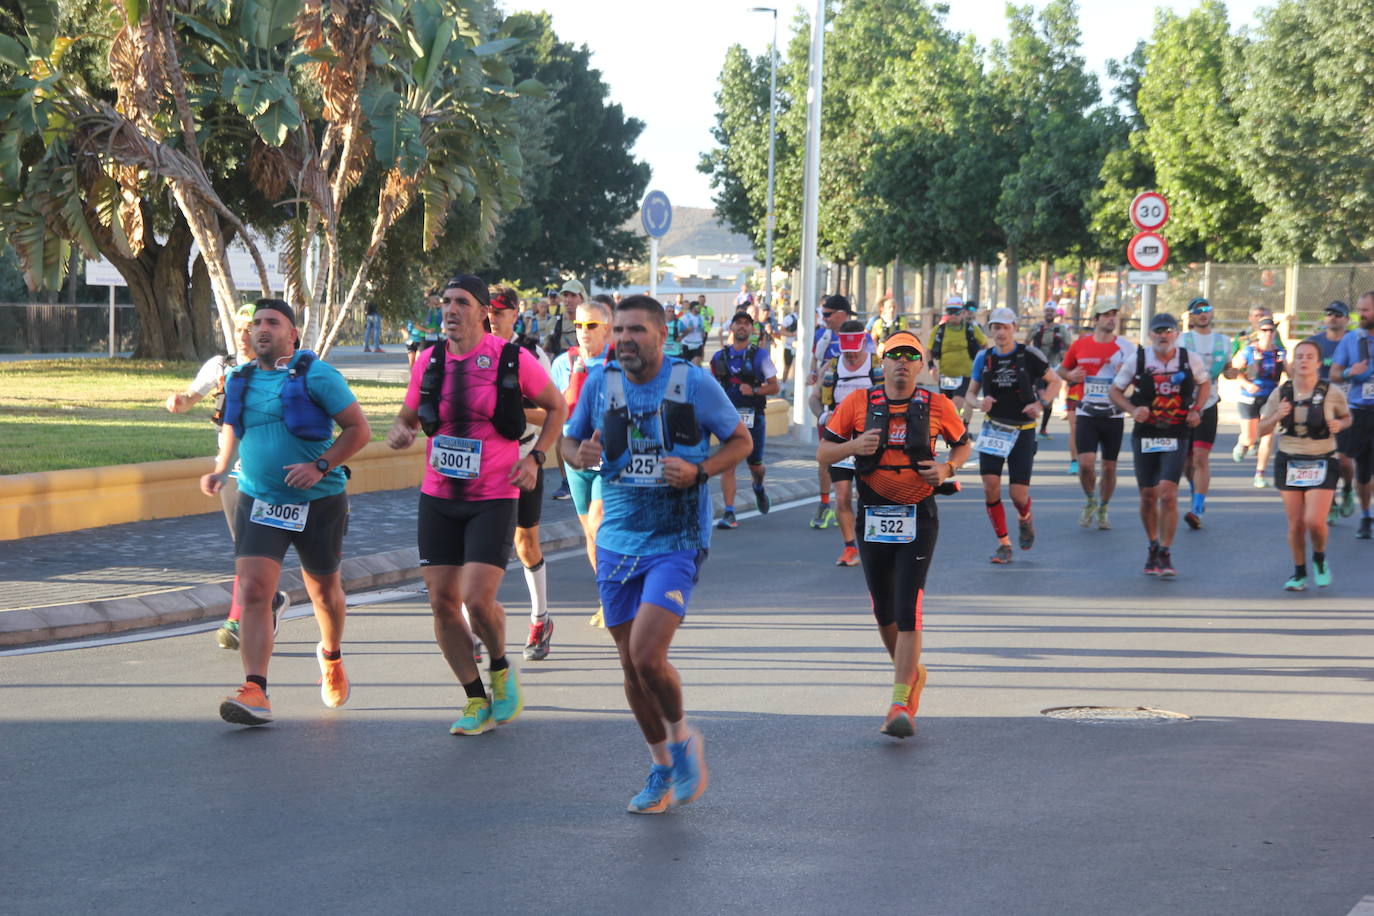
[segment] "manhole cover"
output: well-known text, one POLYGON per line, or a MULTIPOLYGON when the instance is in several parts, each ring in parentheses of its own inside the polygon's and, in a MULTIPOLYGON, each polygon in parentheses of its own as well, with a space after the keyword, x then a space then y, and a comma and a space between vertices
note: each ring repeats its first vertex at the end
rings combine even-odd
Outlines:
POLYGON ((1149 707, 1072 706, 1043 709, 1041 714, 1050 718, 1094 724, 1167 724, 1179 722, 1191 721, 1191 717, 1180 713, 1149 707))

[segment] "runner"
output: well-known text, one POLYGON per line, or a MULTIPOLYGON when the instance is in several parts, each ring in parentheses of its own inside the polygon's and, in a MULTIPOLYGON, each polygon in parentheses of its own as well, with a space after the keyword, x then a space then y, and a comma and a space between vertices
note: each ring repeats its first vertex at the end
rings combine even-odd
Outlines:
POLYGON ((1258 321, 1254 343, 1243 346, 1231 360, 1231 368, 1238 374, 1241 390, 1238 395, 1237 408, 1241 421, 1239 440, 1232 453, 1233 461, 1242 462, 1250 450, 1258 451, 1253 487, 1260 489, 1269 485, 1264 475, 1272 448, 1272 436, 1260 437, 1257 433, 1260 409, 1278 384, 1285 370, 1283 349, 1276 342, 1276 326, 1272 318, 1264 317, 1258 321))
POLYGON ((683 318, 687 313, 686 306, 679 293, 678 301, 672 309, 666 309, 667 324, 664 348, 665 355, 675 358, 683 358, 685 328, 683 318))
POLYGON ((681 358, 700 367, 704 354, 707 325, 701 313, 701 305, 694 300, 688 303, 688 312, 680 317, 682 329, 682 343, 681 358))
POLYGON ((1035 538, 1029 489, 1037 443, 1035 429, 1043 403, 1034 388, 1036 380, 1045 379, 1051 402, 1061 382, 1041 350, 1015 341, 1016 315, 1010 308, 994 308, 988 319, 994 345, 980 352, 973 362, 971 382, 967 390, 968 399, 987 415, 977 443, 987 513, 999 545, 989 561, 995 564, 1012 563, 1013 556, 1001 494, 1001 476, 1005 465, 1009 471, 1011 497, 1018 514, 1019 549, 1030 550, 1035 538))
MULTIPOLYGON (((824 431, 835 408, 852 392, 869 389, 883 382, 882 365, 865 346, 863 324, 851 319, 839 327, 840 358, 827 360, 820 370, 821 382, 811 390, 810 408, 817 417, 820 430, 824 431)), ((834 486, 835 499, 833 503, 843 542, 842 553, 836 562, 837 566, 855 567, 859 565, 860 558, 856 540, 856 518, 852 500, 852 482, 854 478, 854 460, 846 458, 825 468, 834 486)))
MULTIPOLYGON (((732 339, 731 345, 716 352, 710 360, 710 371, 737 409, 740 421, 749 432, 752 440, 752 448, 746 459, 751 476, 756 508, 762 514, 769 513, 771 505, 764 483, 766 471, 763 459, 767 430, 767 397, 778 393, 780 387, 772 361, 766 349, 749 342, 755 323, 746 311, 736 313, 729 326, 732 339)), ((716 527, 727 530, 737 528, 734 506, 737 485, 735 480, 736 466, 720 472, 724 511, 716 527)))
MULTIPOLYGON (((523 653, 525 660, 543 660, 549 653, 554 621, 547 611, 547 575, 540 537, 545 470, 541 465, 534 473, 534 487, 518 491, 514 542, 515 550, 524 570, 524 576, 531 602, 530 631, 523 653)), ((492 288, 488 314, 492 333, 501 340, 516 342, 535 357, 546 373, 552 371, 548 354, 531 340, 519 336, 516 332, 519 303, 515 291, 503 285, 492 288)), ((519 458, 524 459, 532 453, 547 418, 547 411, 526 399, 524 405, 525 426, 519 441, 519 458)))
MULTIPOLYGON (((554 384, 562 392, 570 412, 574 410, 591 370, 604 364, 610 337, 612 309, 597 299, 580 306, 576 315, 577 344, 554 360, 551 375, 554 384)), ((592 570, 596 571, 596 549, 597 533, 603 519, 602 478, 596 468, 578 469, 565 462, 563 466, 564 477, 569 486, 575 511, 583 531, 587 557, 592 570)), ((590 626, 604 627, 603 611, 599 607, 588 622, 590 626)))
POLYGON ((1095 523, 1099 530, 1109 530, 1108 506, 1116 488, 1118 459, 1124 433, 1125 412, 1114 407, 1109 396, 1109 387, 1124 362, 1134 356, 1135 346, 1126 338, 1117 334, 1118 309, 1104 301, 1095 306, 1094 331, 1071 344, 1058 371, 1060 377, 1079 388, 1082 399, 1077 403, 1074 447, 1078 457, 1080 485, 1085 496, 1085 505, 1078 521, 1082 527, 1089 528, 1095 523), (1102 454, 1100 484, 1095 465, 1099 447, 1102 454))
POLYGON ((1361 511, 1361 517, 1356 537, 1362 539, 1374 538, 1374 520, 1371 516, 1371 499, 1374 495, 1374 291, 1363 293, 1357 302, 1358 329, 1343 338, 1334 353, 1330 376, 1331 381, 1351 383, 1348 398, 1353 420, 1349 432, 1347 455, 1355 462, 1356 489, 1361 511))
MULTIPOLYGON (((831 294, 824 299, 820 308, 820 321, 813 335, 810 368, 805 385, 814 389, 820 379, 820 367, 829 361, 837 359, 841 356, 839 333, 839 328, 852 318, 852 308, 847 298, 838 294, 831 294)), ((836 517, 831 505, 831 495, 832 481, 827 466, 818 464, 819 502, 816 512, 809 524, 812 529, 823 529, 836 522, 836 517)))
MULTIPOLYGON (((1340 341, 1348 334, 1349 306, 1338 299, 1327 306, 1324 313, 1324 331, 1308 339, 1317 344, 1322 353, 1322 361, 1319 372, 1321 380, 1328 382, 1335 351, 1340 341)), ((1339 463, 1342 494, 1339 504, 1334 500, 1328 516, 1328 523, 1334 523, 1338 517, 1350 517, 1356 508, 1353 490, 1355 463, 1349 455, 1350 447, 1350 430, 1348 426, 1336 435, 1337 456, 1339 463)), ((1337 384, 1348 401, 1351 385, 1346 382, 1337 384)))
POLYGON ((235 518, 235 567, 242 609, 239 636, 245 682, 219 705, 222 719, 240 725, 264 725, 272 720, 267 677, 276 632, 271 610, 287 548, 294 545, 321 634, 315 653, 321 672, 321 696, 326 706, 337 709, 347 701, 351 688, 340 656, 346 609, 339 569, 348 516, 345 473, 340 466, 371 439, 370 425, 343 377, 309 350, 296 350, 299 339, 293 309, 281 299, 257 299, 251 331, 256 360, 236 367, 228 377, 219 452, 213 471, 201 478, 201 491, 214 496, 223 487, 236 447, 239 452, 239 495, 235 518), (337 439, 332 436, 336 421, 341 430, 337 439))
POLYGON ((536 478, 566 416, 566 405, 534 354, 485 330, 491 300, 486 284, 475 276, 461 275, 447 282, 442 295, 445 344, 425 350, 414 367, 405 399, 386 439, 392 449, 408 448, 420 428, 428 435, 426 468, 419 499, 418 538, 420 563, 434 618, 436 642, 467 696, 462 716, 449 727, 452 734, 475 735, 516 718, 524 705, 516 674, 505 656, 505 610, 495 598, 505 572, 515 531, 519 490, 535 487, 536 478), (528 423, 521 395, 548 414, 530 454, 521 459, 518 442, 528 423), (489 698, 473 656, 474 631, 488 649, 491 690, 489 698), (471 629, 461 613, 465 605, 472 620, 471 629))
POLYGON ((752 444, 737 411, 707 371, 661 355, 666 323, 662 306, 651 297, 638 295, 625 298, 616 308, 613 329, 616 359, 593 372, 585 385, 562 444, 564 460, 578 468, 601 467, 606 509, 597 547, 597 580, 606 619, 620 658, 628 702, 649 747, 652 765, 643 790, 627 805, 631 813, 652 814, 696 800, 706 788, 708 779, 700 733, 686 723, 679 675, 667 658, 672 638, 681 623, 710 544, 711 506, 708 478, 736 464, 747 456, 752 444), (722 439, 720 450, 710 455, 709 435, 722 439))
POLYGON ((783 342, 783 360, 784 366, 781 381, 785 384, 790 380, 795 356, 795 347, 798 325, 798 317, 795 311, 789 311, 782 315, 779 325, 779 334, 783 342))
MULTIPOLYGON (((1071 338, 1065 325, 1057 322, 1060 312, 1052 303, 1047 303, 1043 311, 1043 319, 1033 327, 1028 337, 1028 342, 1045 355, 1052 368, 1058 368, 1071 343, 1071 338)), ((1049 421, 1053 416, 1052 401, 1045 405, 1042 394, 1042 403, 1045 407, 1041 412, 1039 435, 1042 440, 1052 438, 1047 429, 1049 421)), ((1044 392, 1047 387, 1043 380, 1036 382, 1036 392, 1044 392)), ((1074 430, 1070 428, 1070 458, 1074 458, 1073 438, 1074 430)))
POLYGON ((1177 574, 1172 564, 1171 547, 1178 521, 1177 491, 1191 430, 1201 423, 1200 405, 1207 402, 1212 382, 1200 356, 1177 347, 1178 322, 1170 313, 1155 313, 1150 324, 1150 347, 1138 346, 1134 359, 1127 359, 1120 368, 1109 391, 1112 403, 1132 416, 1135 423, 1132 440, 1135 475, 1140 490, 1141 518, 1149 543, 1145 574, 1170 579, 1177 574))
POLYGON ((890 294, 886 294, 879 301, 879 314, 870 323, 867 330, 875 344, 880 346, 895 333, 908 328, 907 316, 897 314, 895 298, 890 294))
POLYGON ((908 330, 894 333, 884 344, 883 383, 868 390, 855 390, 845 397, 829 419, 817 452, 818 462, 833 464, 853 457, 860 486, 863 569, 881 639, 894 665, 893 693, 880 732, 898 738, 911 737, 927 670, 920 662, 923 594, 938 534, 938 517, 933 493, 954 492, 953 477, 972 452, 967 433, 952 402, 943 395, 916 388, 924 355, 920 340, 908 330), (935 462, 936 439, 943 438, 950 448, 946 463, 935 462))
POLYGON ((1281 429, 1274 475, 1275 487, 1281 492, 1288 521, 1288 541, 1295 565, 1294 573, 1283 586, 1290 591, 1301 591, 1307 587, 1306 547, 1310 538, 1315 585, 1322 588, 1331 584, 1331 572, 1325 553, 1328 536, 1328 515, 1338 479, 1338 463, 1335 457, 1335 434, 1351 425, 1351 417, 1341 388, 1319 378, 1322 357, 1320 346, 1309 339, 1296 345, 1291 359, 1292 379, 1277 387, 1265 403, 1258 427, 1262 434, 1272 434, 1276 427, 1281 429))
POLYGON ((1188 306, 1189 329, 1180 336, 1179 345, 1191 353, 1197 354, 1208 369, 1211 386, 1201 414, 1200 424, 1191 431, 1191 441, 1185 462, 1185 471, 1191 488, 1191 504, 1183 519, 1191 531, 1201 529, 1210 482, 1210 456, 1217 434, 1219 411, 1219 380, 1228 364, 1232 343, 1226 335, 1213 331, 1214 312, 1208 300, 1199 297, 1192 299, 1188 306))
POLYGON ((946 299, 944 320, 932 331, 926 343, 932 373, 938 380, 940 392, 952 399, 967 424, 972 407, 966 400, 974 359, 987 343, 987 336, 965 309, 963 300, 957 295, 946 299))

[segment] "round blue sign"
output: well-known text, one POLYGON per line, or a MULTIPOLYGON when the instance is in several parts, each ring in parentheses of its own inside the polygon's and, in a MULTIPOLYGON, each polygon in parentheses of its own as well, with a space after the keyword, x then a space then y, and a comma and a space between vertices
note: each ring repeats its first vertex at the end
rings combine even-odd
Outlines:
POLYGON ((672 207, 666 194, 660 191, 651 191, 644 199, 641 209, 641 216, 642 224, 647 234, 653 238, 661 238, 666 235, 672 224, 672 207))

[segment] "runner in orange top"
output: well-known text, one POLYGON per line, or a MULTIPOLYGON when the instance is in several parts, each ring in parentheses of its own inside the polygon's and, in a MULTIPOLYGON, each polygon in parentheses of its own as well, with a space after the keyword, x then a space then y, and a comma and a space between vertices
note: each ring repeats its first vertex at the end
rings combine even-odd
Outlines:
POLYGON ((926 678, 926 668, 920 664, 922 596, 938 532, 938 520, 933 492, 956 492, 950 479, 972 452, 967 433, 954 405, 946 396, 916 388, 926 351, 916 336, 905 330, 892 335, 884 344, 884 384, 849 394, 834 411, 824 429, 816 460, 829 465, 854 455, 860 501, 859 552, 881 637, 895 665, 893 694, 881 732, 903 739, 914 734, 913 719, 926 678), (946 463, 935 461, 935 446, 939 437, 951 446, 946 463))

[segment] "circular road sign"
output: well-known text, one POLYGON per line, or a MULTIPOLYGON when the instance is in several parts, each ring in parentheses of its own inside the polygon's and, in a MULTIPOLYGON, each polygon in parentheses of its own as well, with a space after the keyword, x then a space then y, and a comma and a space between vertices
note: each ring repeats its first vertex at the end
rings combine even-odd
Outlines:
POLYGON ((1134 226, 1141 230, 1158 230, 1167 223, 1169 216, 1169 207, 1165 198, 1157 192, 1149 191, 1137 195, 1132 201, 1129 208, 1129 216, 1134 226))
POLYGON ((669 200, 665 193, 657 190, 649 192, 644 199, 641 209, 641 219, 644 230, 651 238, 662 238, 669 231, 672 221, 672 208, 669 200))
POLYGON ((1132 266, 1141 271, 1151 271, 1160 269, 1167 263, 1169 252, 1167 242, 1157 233, 1150 231, 1143 231, 1134 236, 1128 244, 1127 254, 1128 260, 1132 266))

